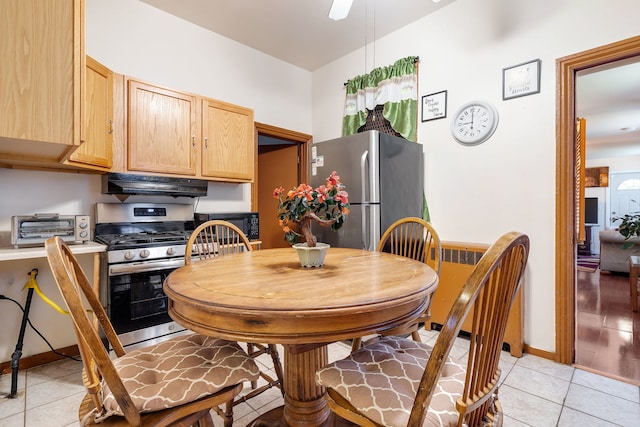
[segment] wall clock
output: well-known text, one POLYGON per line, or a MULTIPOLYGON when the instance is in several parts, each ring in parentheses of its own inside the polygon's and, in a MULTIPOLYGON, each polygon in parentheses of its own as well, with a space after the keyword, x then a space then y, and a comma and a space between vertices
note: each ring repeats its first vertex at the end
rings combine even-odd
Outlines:
POLYGON ((480 144, 490 138, 497 128, 498 122, 498 113, 495 107, 489 103, 480 101, 472 101, 462 105, 453 116, 451 124, 451 131, 454 138, 461 144, 471 146, 480 144))

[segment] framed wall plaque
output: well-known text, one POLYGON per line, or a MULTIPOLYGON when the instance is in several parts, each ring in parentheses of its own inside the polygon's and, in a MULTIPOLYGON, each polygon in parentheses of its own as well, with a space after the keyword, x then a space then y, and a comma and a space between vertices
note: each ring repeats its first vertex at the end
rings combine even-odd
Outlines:
POLYGON ((540 71, 541 59, 531 61, 503 69, 503 100, 534 94, 540 92, 540 71))
POLYGON ((447 90, 426 95, 422 97, 422 122, 444 118, 446 117, 447 99, 447 90))

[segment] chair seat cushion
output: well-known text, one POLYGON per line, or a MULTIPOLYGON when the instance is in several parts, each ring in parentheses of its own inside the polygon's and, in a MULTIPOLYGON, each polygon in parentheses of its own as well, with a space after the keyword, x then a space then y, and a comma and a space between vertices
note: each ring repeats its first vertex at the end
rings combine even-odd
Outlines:
MULTIPOLYGON (((255 362, 242 349, 237 343, 196 334, 175 337, 152 346, 130 352, 123 356, 114 360, 114 364, 136 408, 141 412, 150 412, 181 405, 214 393, 224 388, 246 381, 258 380, 259 369, 255 362)), ((103 379, 103 405, 107 412, 103 416, 123 415, 111 391, 103 379)))
MULTIPOLYGON (((318 371, 316 375, 317 383, 337 392, 359 411, 373 421, 386 426, 406 426, 408 421, 420 381, 433 347, 426 344, 399 337, 387 336, 354 352, 346 358, 327 365, 318 371)), ((457 426, 458 416, 455 405, 457 399, 461 397, 465 379, 466 366, 449 357, 433 395, 425 421, 424 426, 457 426)))

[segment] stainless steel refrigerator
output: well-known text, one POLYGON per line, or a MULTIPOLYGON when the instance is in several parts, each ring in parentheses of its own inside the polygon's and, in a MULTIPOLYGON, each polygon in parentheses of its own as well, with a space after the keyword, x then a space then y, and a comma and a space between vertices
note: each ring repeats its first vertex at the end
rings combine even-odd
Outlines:
POLYGON ((319 241, 327 243, 335 247, 362 248, 375 251, 382 233, 394 222, 403 217, 411 216, 422 217, 423 208, 424 164, 422 145, 397 137, 376 131, 368 131, 357 134, 312 144, 310 148, 310 185, 314 187, 325 183, 332 171, 336 170, 349 195, 350 212, 340 230, 331 232, 330 228, 313 224, 313 231, 319 241))

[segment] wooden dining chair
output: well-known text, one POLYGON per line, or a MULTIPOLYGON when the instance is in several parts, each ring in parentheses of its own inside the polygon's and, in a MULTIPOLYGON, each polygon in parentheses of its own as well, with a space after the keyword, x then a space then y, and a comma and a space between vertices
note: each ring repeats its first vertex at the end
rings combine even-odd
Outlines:
POLYGON ((151 346, 126 353, 90 283, 74 255, 60 237, 52 237, 45 242, 46 255, 56 283, 67 305, 74 327, 83 364, 83 382, 88 392, 79 408, 79 418, 82 425, 119 426, 184 426, 188 425, 213 426, 210 410, 215 409, 224 419, 224 425, 230 427, 234 419, 226 417, 233 400, 241 392, 243 381, 253 381, 259 377, 259 369, 254 360, 247 355, 237 343, 196 334, 181 335, 151 346), (111 358, 106 346, 107 342, 115 354, 115 359, 111 358), (84 300, 91 309, 85 309, 84 300), (225 405, 227 410, 220 409, 225 405))
POLYGON ((326 399, 331 409, 343 418, 362 426, 469 426, 502 425, 502 408, 498 399, 498 383, 500 376, 499 360, 510 309, 522 282, 529 251, 529 240, 527 236, 516 232, 510 232, 500 237, 487 251, 471 273, 453 306, 433 347, 410 339, 394 336, 386 336, 367 344, 346 358, 330 364, 318 371, 316 377, 318 384, 327 388, 326 399), (466 363, 452 358, 449 353, 468 314, 472 316, 469 354, 466 363))
MULTIPOLYGON (((390 253, 413 259, 425 263, 434 269, 439 276, 440 272, 442 252, 440 239, 435 229, 429 222, 417 217, 406 217, 398 220, 389 226, 382 236, 377 247, 377 251, 390 253)), ((411 333, 413 340, 421 341, 418 331, 419 326, 429 321, 432 296, 430 294, 423 315, 410 324, 384 332, 383 335, 404 335, 411 333)), ((360 348, 362 339, 358 337, 352 340, 352 352, 360 348)))
MULTIPOLYGON (((222 220, 210 220, 199 225, 191 234, 186 246, 185 257, 185 265, 190 264, 196 257, 200 260, 246 251, 253 251, 250 242, 242 230, 230 222, 222 220)), ((247 343, 247 351, 251 357, 256 358, 264 353, 271 356, 276 378, 274 378, 261 369, 260 376, 265 380, 265 384, 260 387, 257 386, 257 381, 252 381, 252 391, 235 399, 234 405, 250 399, 259 395, 272 387, 279 387, 284 397, 284 390, 283 371, 276 345, 272 344, 247 343)))

